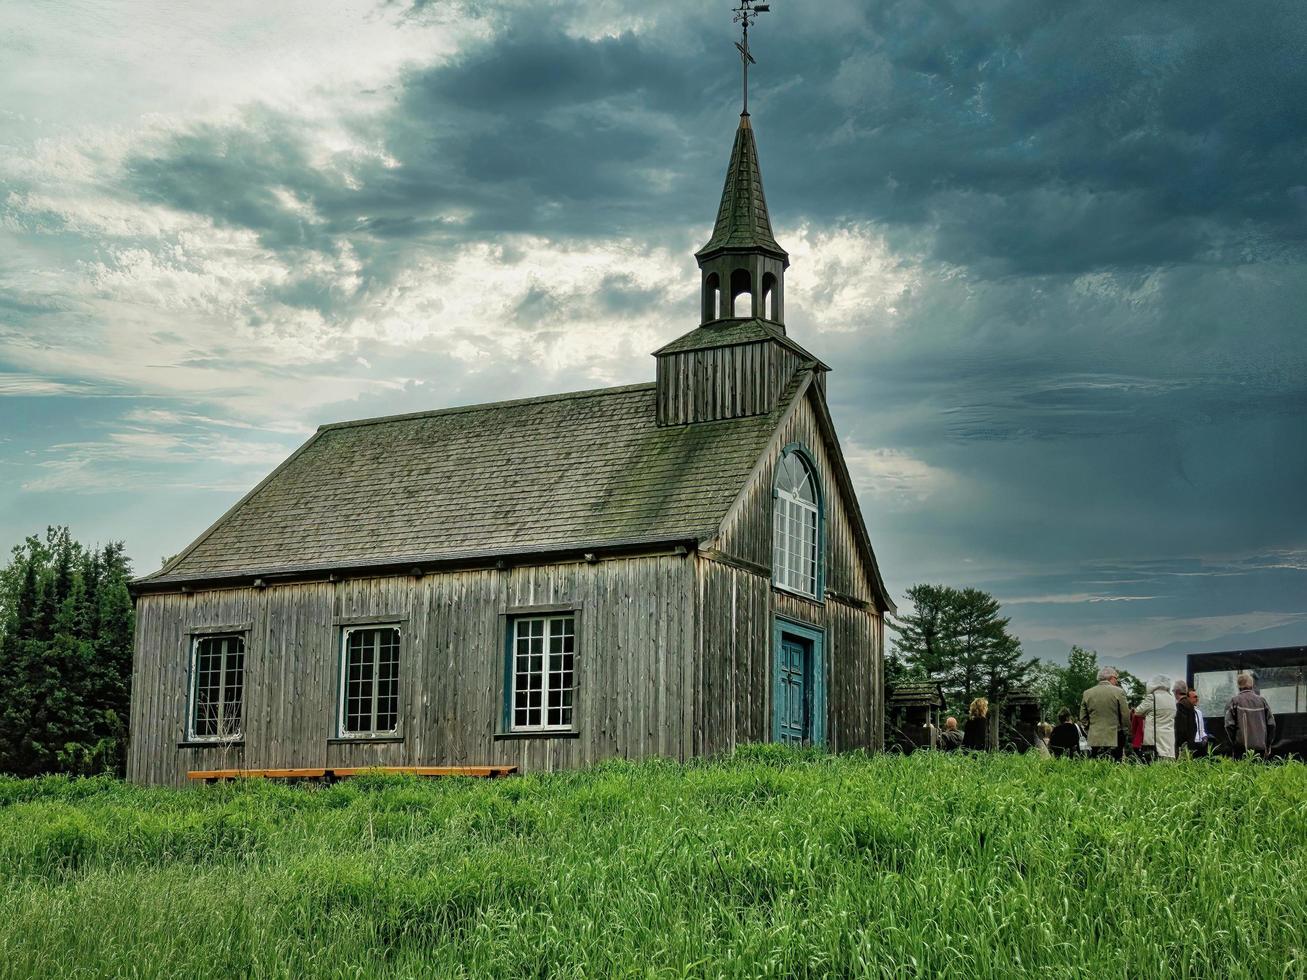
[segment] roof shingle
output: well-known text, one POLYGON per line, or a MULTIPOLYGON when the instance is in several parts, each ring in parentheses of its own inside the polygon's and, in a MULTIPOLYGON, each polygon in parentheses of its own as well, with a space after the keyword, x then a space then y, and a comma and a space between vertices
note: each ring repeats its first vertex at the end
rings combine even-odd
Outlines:
POLYGON ((830 368, 786 335, 781 325, 757 318, 727 318, 699 326, 655 351, 655 356, 772 340, 791 350, 806 362, 814 363, 826 371, 830 368))
POLYGON ((710 240, 696 254, 701 259, 710 253, 723 249, 760 249, 788 261, 787 254, 774 237, 764 194, 756 144, 748 115, 742 115, 736 134, 715 226, 710 240))
POLYGON ((174 562, 146 579, 159 582, 330 564, 363 564, 412 558, 434 559, 634 541, 711 536, 764 450, 775 424, 774 414, 667 428, 655 425, 654 384, 630 386, 327 425, 174 562))

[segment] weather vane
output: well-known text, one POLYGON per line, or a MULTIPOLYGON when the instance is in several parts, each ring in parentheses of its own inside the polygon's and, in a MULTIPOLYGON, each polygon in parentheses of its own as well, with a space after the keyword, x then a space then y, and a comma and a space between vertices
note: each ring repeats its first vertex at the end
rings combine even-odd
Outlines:
POLYGON ((739 0, 739 5, 734 14, 734 22, 742 25, 743 35, 742 43, 736 41, 736 46, 740 53, 743 67, 743 108, 742 115, 748 116, 748 65, 757 63, 749 51, 749 29, 759 14, 770 11, 770 3, 758 3, 753 0, 739 0))

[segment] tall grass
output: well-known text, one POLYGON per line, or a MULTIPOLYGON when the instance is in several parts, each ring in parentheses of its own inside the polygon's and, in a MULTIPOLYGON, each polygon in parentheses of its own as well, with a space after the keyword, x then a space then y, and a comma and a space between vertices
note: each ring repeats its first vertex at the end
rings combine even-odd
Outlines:
POLYGON ((1193 762, 1144 768, 1002 756, 830 757, 760 747, 718 764, 612 763, 584 772, 484 781, 365 778, 321 789, 264 784, 153 791, 102 780, 0 780, 0 976, 837 976, 1005 977, 1020 976, 1307 976, 1307 771, 1301 766, 1193 762))

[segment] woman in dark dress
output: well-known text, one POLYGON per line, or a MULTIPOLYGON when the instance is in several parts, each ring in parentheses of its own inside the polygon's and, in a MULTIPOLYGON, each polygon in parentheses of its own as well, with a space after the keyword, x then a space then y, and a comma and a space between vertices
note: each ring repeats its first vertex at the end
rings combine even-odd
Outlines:
POLYGON ((1073 722, 1070 710, 1064 707, 1059 713, 1058 717, 1059 723, 1053 729, 1049 742, 1050 751, 1054 757, 1077 757, 1080 752, 1080 730, 1073 722))
POLYGON ((970 704, 969 717, 964 727, 963 749, 976 751, 989 751, 989 724, 987 719, 988 703, 986 698, 981 697, 976 699, 970 704))

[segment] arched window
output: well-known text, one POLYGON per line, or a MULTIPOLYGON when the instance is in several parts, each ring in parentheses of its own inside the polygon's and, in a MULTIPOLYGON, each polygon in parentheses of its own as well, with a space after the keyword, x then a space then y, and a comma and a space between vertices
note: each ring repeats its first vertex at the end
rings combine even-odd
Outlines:
POLYGON ((730 282, 732 317, 750 317, 754 315, 752 298, 752 283, 750 273, 744 269, 737 269, 732 273, 730 282))
POLYGON ((709 274, 705 279, 703 296, 704 300, 703 319, 705 323, 719 319, 721 315, 721 297, 720 278, 716 272, 709 274))
POLYGON ((776 321, 776 289, 777 281, 775 275, 769 272, 764 274, 762 281, 762 309, 761 314, 764 319, 771 321, 776 321))
POLYGON ((815 470, 800 451, 788 448, 777 463, 774 490, 774 518, 773 571, 775 583, 786 589, 818 598, 820 563, 820 492, 815 470))

